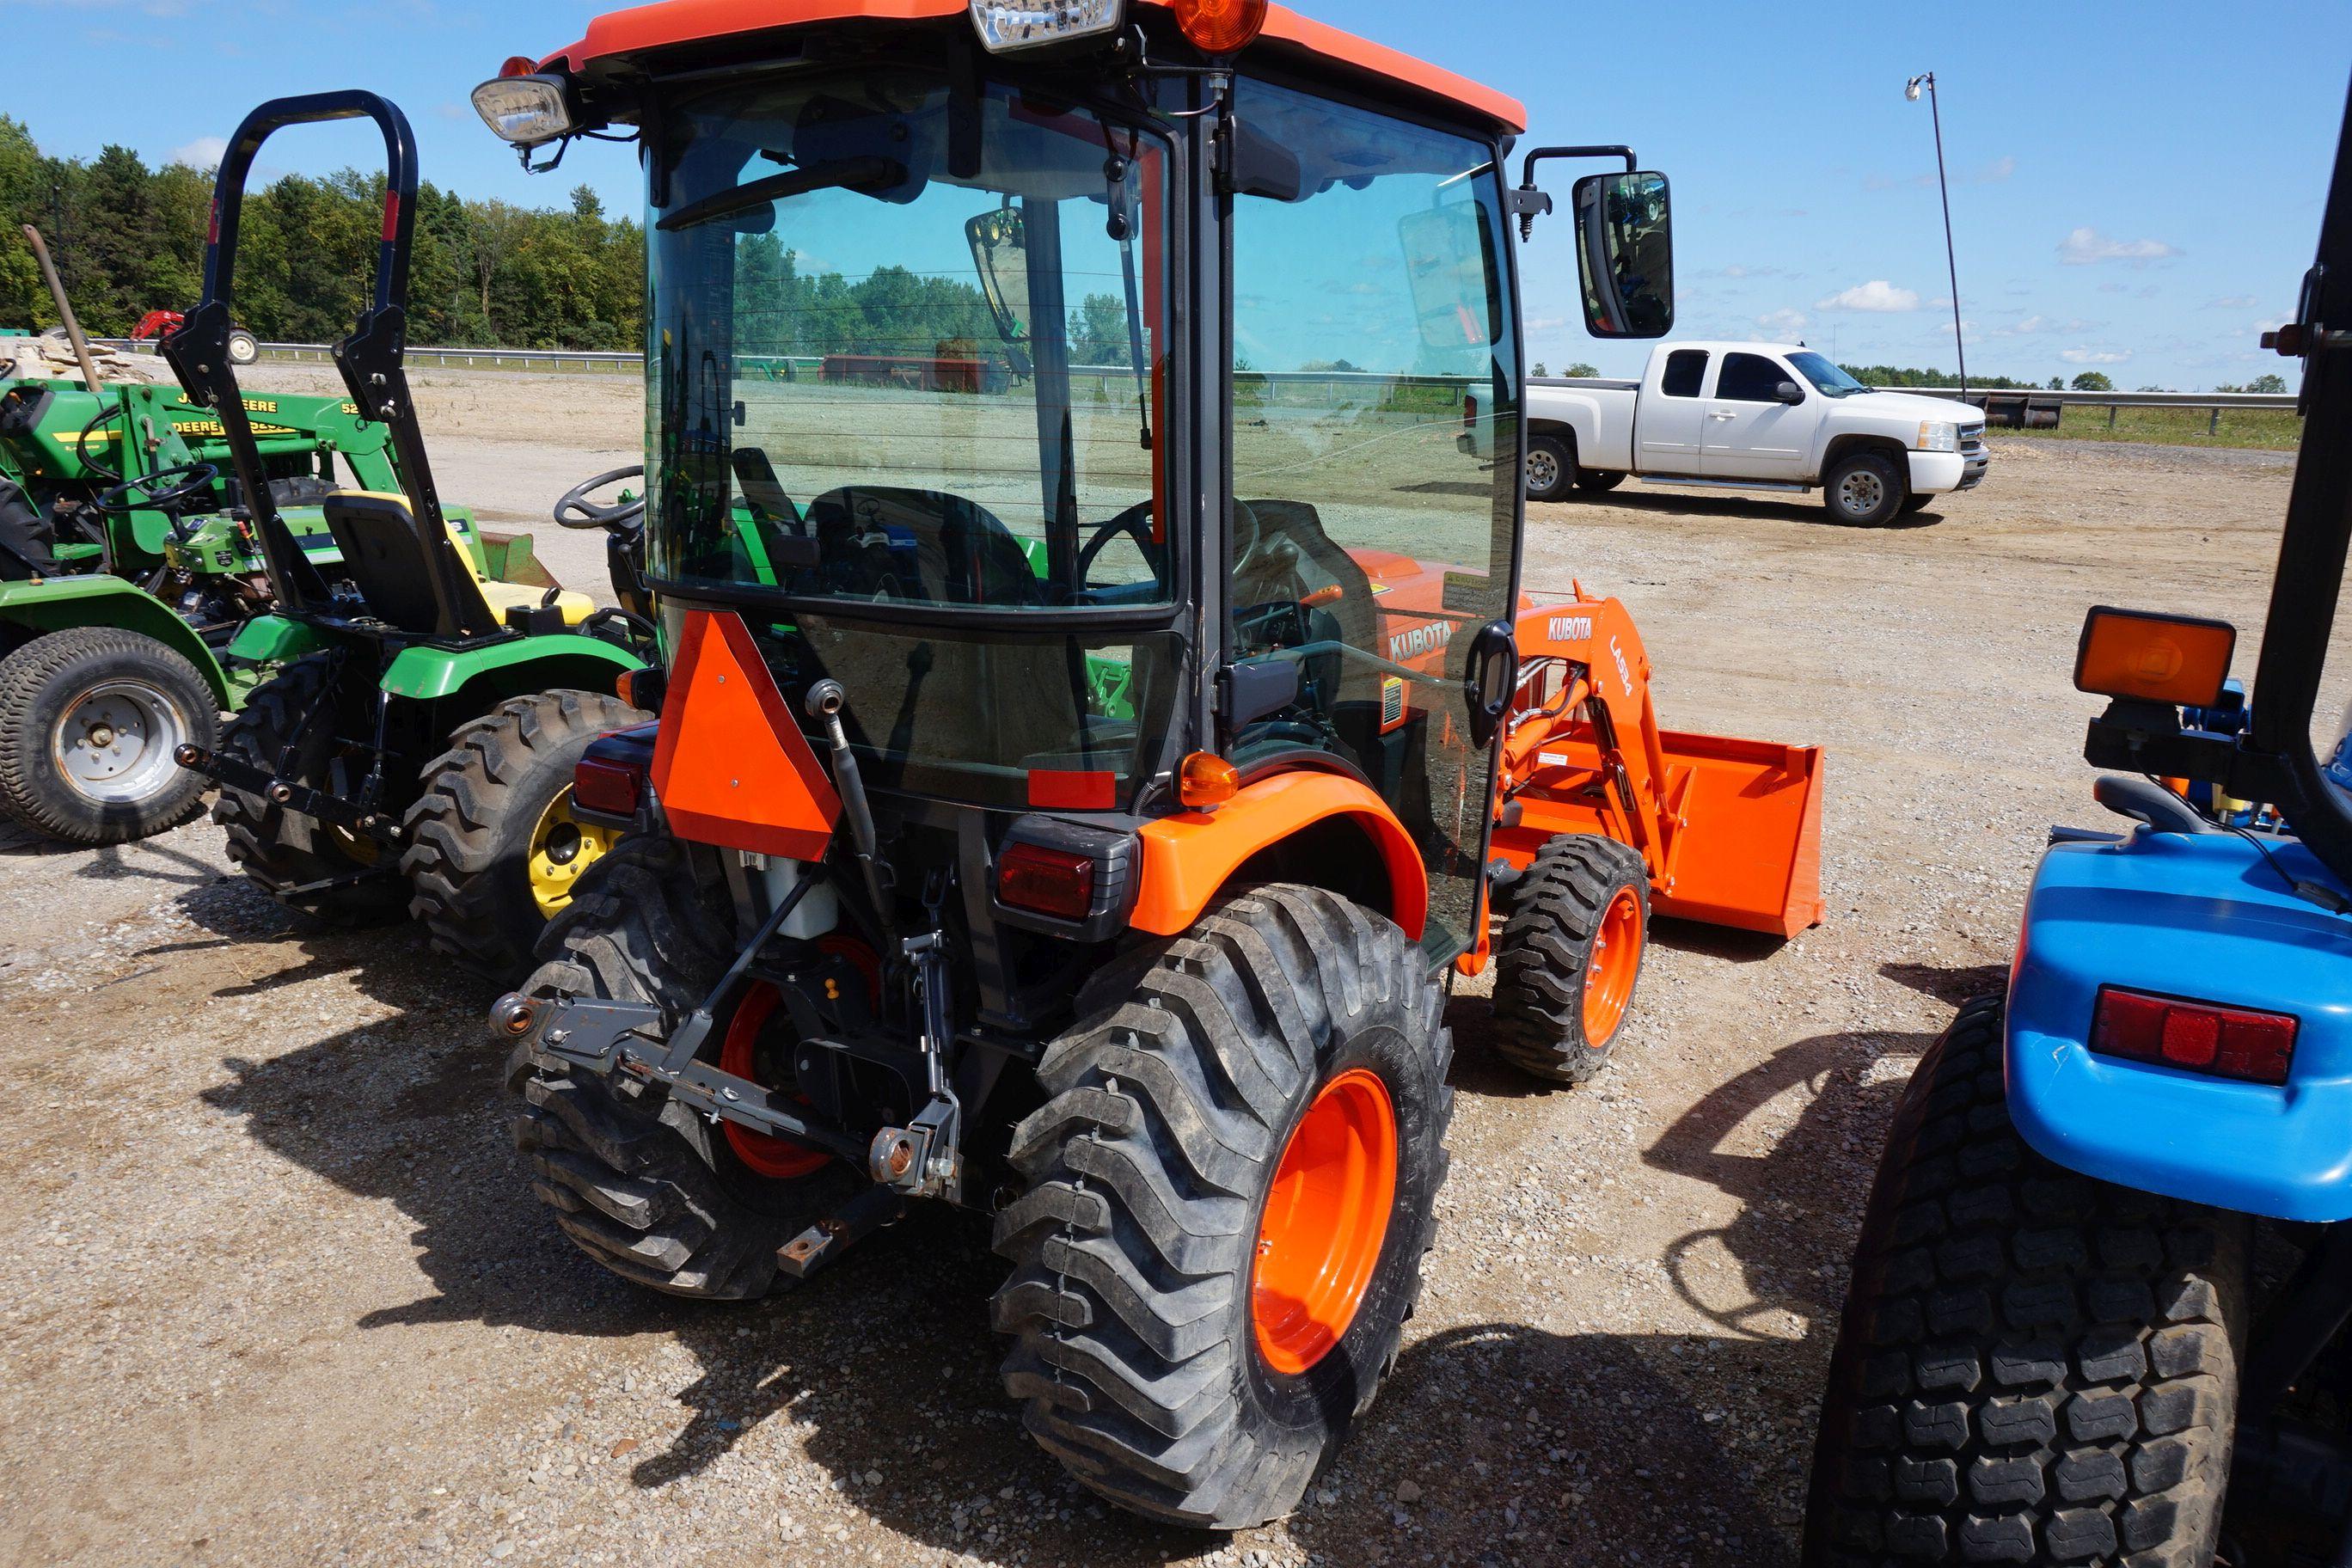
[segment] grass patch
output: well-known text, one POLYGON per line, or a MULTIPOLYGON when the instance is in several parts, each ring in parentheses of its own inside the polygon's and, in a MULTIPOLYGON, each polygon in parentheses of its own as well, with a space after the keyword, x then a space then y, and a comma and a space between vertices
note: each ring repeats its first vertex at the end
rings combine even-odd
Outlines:
POLYGON ((2212 411, 2204 409, 2161 407, 2124 407, 2111 411, 2094 407, 2067 407, 2056 430, 2019 430, 1996 426, 1987 434, 2002 437, 2021 437, 2284 450, 2294 450, 2302 439, 2302 418, 2287 409, 2221 409, 2217 429, 2212 426, 2212 411), (2116 415, 2112 428, 2107 416, 2116 415))

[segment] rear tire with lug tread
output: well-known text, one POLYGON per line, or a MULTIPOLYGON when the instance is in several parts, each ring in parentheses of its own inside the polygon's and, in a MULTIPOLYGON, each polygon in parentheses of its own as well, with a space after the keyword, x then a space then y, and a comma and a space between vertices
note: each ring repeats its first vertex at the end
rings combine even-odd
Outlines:
POLYGON ((571 821, 566 805, 580 756, 597 736, 652 718, 609 694, 561 689, 514 698, 455 730, 449 750, 425 770, 424 790, 404 816, 401 868, 411 888, 410 914, 426 923, 434 946, 471 971, 499 984, 514 984, 528 968, 538 936, 568 900, 572 885, 609 845, 609 836, 571 821))
MULTIPOLYGON (((836 1161, 806 1177, 787 1181, 760 1176, 742 1166, 721 1131, 666 1096, 625 1097, 612 1082, 532 1051, 527 1041, 509 1058, 507 1084, 524 1102, 511 1121, 514 1140, 532 1168, 531 1192, 553 1211, 558 1226, 591 1259, 631 1282, 674 1296, 703 1300, 754 1300, 777 1288, 776 1248, 853 1193, 863 1178, 836 1161)), ((672 1028, 701 1004, 738 951, 723 884, 700 882, 677 842, 666 837, 631 837, 599 861, 540 944, 543 961, 522 987, 529 996, 616 1000, 656 1005, 672 1028)))
POLYGON ((2245 1323, 2248 1228, 2243 1217, 2115 1185, 2062 1169, 2031 1151, 2014 1131, 2004 1102, 2003 1006, 1998 998, 1969 1004, 1921 1061, 1899 1106, 1866 1213, 1823 1405, 1805 1530, 1806 1568, 2008 1562, 2130 1568, 2210 1568, 2221 1521, 2245 1323))
MULTIPOLYGON (((214 807, 214 820, 226 829, 227 856, 257 885, 281 903, 331 923, 353 925, 383 922, 398 917, 406 904, 406 891, 394 866, 395 850, 321 823, 242 790, 224 784, 214 807)), ((273 773, 288 743, 315 706, 327 698, 332 659, 325 654, 294 660, 255 691, 222 737, 221 752, 273 773)), ((310 728, 295 766, 298 778, 313 788, 327 789, 334 724, 325 717, 310 728)))
POLYGON ((1570 834, 1549 840, 1501 900, 1494 1000, 1496 1051, 1515 1068, 1548 1081, 1570 1085, 1589 1081, 1603 1068, 1631 1006, 1645 955, 1650 891, 1646 868, 1638 853, 1613 840, 1591 834, 1570 834))
POLYGON ((185 657, 154 638, 112 627, 83 626, 38 637, 0 659, 0 807, 22 825, 63 842, 94 847, 141 840, 190 820, 201 811, 206 780, 178 766, 173 752, 184 742, 210 750, 216 742, 217 700, 201 673, 185 657))
POLYGON ((995 1246, 1015 1267, 995 1300, 996 1327, 1014 1339, 1003 1374, 1033 1436, 1088 1488, 1129 1510, 1162 1521, 1219 1529, 1255 1527, 1289 1512, 1376 1394, 1420 1293, 1453 1104, 1441 993, 1414 945, 1390 921, 1321 889, 1276 885, 1223 897, 1188 933, 1142 950, 1145 963, 1049 1047, 1038 1071, 1050 1100, 1015 1128, 1011 1156, 1030 1184, 998 1217, 995 1246), (1324 1227, 1313 1194, 1336 1197, 1324 1227))
POLYGON ((1824 505, 1842 521, 1857 526, 1881 526, 1899 516, 1909 488, 1903 463, 1881 451, 1865 449, 1839 459, 1825 479, 1823 491, 1824 505))

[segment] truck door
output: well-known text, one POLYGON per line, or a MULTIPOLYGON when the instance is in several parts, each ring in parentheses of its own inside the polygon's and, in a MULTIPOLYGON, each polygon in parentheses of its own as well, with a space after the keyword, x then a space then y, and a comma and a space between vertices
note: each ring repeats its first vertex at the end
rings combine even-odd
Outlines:
MULTIPOLYGON (((1358 775, 1384 799, 1420 849, 1430 889, 1422 950, 1433 966, 1465 951, 1474 937, 1490 813, 1491 747, 1474 740, 1465 681, 1477 632, 1510 612, 1518 511, 1521 371, 1493 146, 1246 79, 1237 88, 1240 123, 1266 144, 1275 172, 1232 200, 1232 463, 1225 637, 1232 691, 1276 692, 1235 706, 1226 755, 1245 771, 1295 767, 1358 775)), ((1318 874, 1347 875, 1349 850, 1304 847, 1318 874)))
POLYGON ((1774 359, 1756 353, 1733 352, 1722 355, 1713 396, 1706 401, 1700 473, 1709 478, 1802 481, 1823 402, 1790 369, 1774 359), (1792 405, 1782 399, 1779 388, 1792 385, 1803 401, 1792 405))
POLYGON ((1636 402, 1635 467, 1639 473, 1694 476, 1700 473, 1706 406, 1702 397, 1710 355, 1705 349, 1685 348, 1665 353, 1663 363, 1644 385, 1636 402))

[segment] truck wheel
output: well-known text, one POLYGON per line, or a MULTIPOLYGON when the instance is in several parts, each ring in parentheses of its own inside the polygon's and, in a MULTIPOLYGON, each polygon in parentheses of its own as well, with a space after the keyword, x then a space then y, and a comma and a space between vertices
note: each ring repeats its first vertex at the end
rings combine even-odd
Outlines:
MULTIPOLYGON (((280 903, 335 924, 373 923, 395 918, 405 905, 405 888, 395 876, 394 851, 362 832, 318 821, 247 792, 224 785, 214 808, 214 820, 226 829, 227 858, 280 903)), ((313 655, 292 662, 255 691, 222 737, 221 753, 275 774, 287 747, 299 731, 304 735, 292 776, 322 792, 338 792, 354 782, 340 753, 333 723, 324 719, 303 731, 304 719, 330 697, 332 662, 328 655, 313 655)))
POLYGON ((1528 438, 1525 464, 1528 500, 1538 501, 1555 501, 1566 499, 1575 480, 1578 471, 1570 441, 1552 435, 1534 435, 1528 438))
POLYGON ((1907 493, 1907 479, 1899 462, 1877 450, 1862 450, 1840 459, 1826 478, 1823 493, 1825 505, 1842 521, 1859 526, 1882 526, 1897 516, 1907 493))
POLYGON ((242 366, 249 365, 258 361, 259 348, 257 341, 251 332, 243 329, 232 329, 229 335, 227 351, 229 362, 234 365, 242 366))
POLYGON ((1033 1436, 1091 1490, 1155 1521, 1225 1530, 1253 1527, 1287 1513, 1373 1398, 1420 1294, 1453 1103, 1441 996, 1414 946, 1390 922, 1319 889, 1271 885, 1222 899, 1187 934, 1141 951, 1139 966, 1047 1050, 1038 1072, 1050 1100, 1015 1128, 1010 1157, 1030 1184, 997 1218, 996 1247, 1015 1267, 993 1303, 997 1328, 1014 1338, 1003 1374, 1033 1436))
POLYGON ((2000 1001, 1971 1003, 1921 1062, 1899 1107, 1866 1214, 1822 1409, 1802 1556, 1809 1568, 1993 1561, 2200 1568, 2212 1562, 2226 1489, 2246 1310, 2247 1230, 2241 1217, 2091 1180, 2041 1159, 2014 1132, 2005 1108, 2000 1001))
POLYGON ((515 698, 455 731, 450 750, 426 768, 423 792, 405 816, 401 868, 413 889, 408 911, 426 923, 434 946, 472 972, 500 984, 513 984, 527 969, 540 933, 570 903, 579 877, 619 837, 616 831, 577 821, 570 808, 573 776, 582 753, 598 735, 652 719, 611 695, 564 689, 515 698))
MULTIPOLYGON (((774 1156, 782 1140, 733 1137, 666 1098, 625 1099, 607 1080, 531 1052, 527 1043, 510 1059, 507 1082, 524 1102, 512 1122, 514 1140, 532 1168, 531 1190, 571 1239, 597 1264, 635 1283, 675 1296, 713 1300, 758 1299, 776 1285, 776 1249, 852 1193, 863 1176, 809 1150, 791 1163, 774 1156)), ((723 883, 700 884, 677 841, 662 836, 626 838, 600 861, 541 945, 546 959, 524 984, 528 995, 650 1003, 662 1008, 672 1028, 702 1002, 737 952, 723 883)), ((764 1014, 740 1028, 740 1013, 714 1036, 728 1041, 770 1024, 764 1014)))
POLYGON ((1601 494, 1615 489, 1627 477, 1622 470, 1608 470, 1579 468, 1575 477, 1576 487, 1580 490, 1594 494, 1601 494))
POLYGON ((1512 1066, 1549 1082, 1585 1083, 1601 1071, 1627 1016, 1645 956, 1650 881, 1642 858, 1628 847, 1592 834, 1572 834, 1552 838, 1540 848, 1526 874, 1511 886, 1504 908, 1494 994, 1496 1049, 1512 1066))
POLYGON ((205 780, 179 767, 173 754, 182 742, 212 748, 218 726, 216 698, 199 670, 183 656, 157 639, 113 627, 83 626, 41 636, 0 660, 0 805, 27 827, 75 845, 98 846, 142 839, 189 820, 199 812, 205 780))

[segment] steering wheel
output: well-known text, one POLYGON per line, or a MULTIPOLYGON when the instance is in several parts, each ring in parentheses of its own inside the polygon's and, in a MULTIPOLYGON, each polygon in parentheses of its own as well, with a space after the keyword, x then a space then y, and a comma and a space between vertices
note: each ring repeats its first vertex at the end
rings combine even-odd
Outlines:
POLYGON ((139 508, 171 511, 208 492, 219 476, 215 465, 199 462, 173 467, 114 485, 97 497, 93 503, 100 511, 117 516, 139 508))
POLYGON ((1108 547, 1120 537, 1131 537, 1156 576, 1164 569, 1165 544, 1154 544, 1150 537, 1154 502, 1148 500, 1133 506, 1100 526, 1082 548, 1076 563, 1076 581, 1082 591, 1090 582, 1093 568, 1108 547))
POLYGON ((560 526, 572 530, 602 529, 626 531, 641 524, 645 510, 644 499, 602 506, 585 499, 593 492, 625 479, 642 479, 645 470, 641 465, 614 469, 574 486, 561 498, 553 510, 553 521, 560 526))

